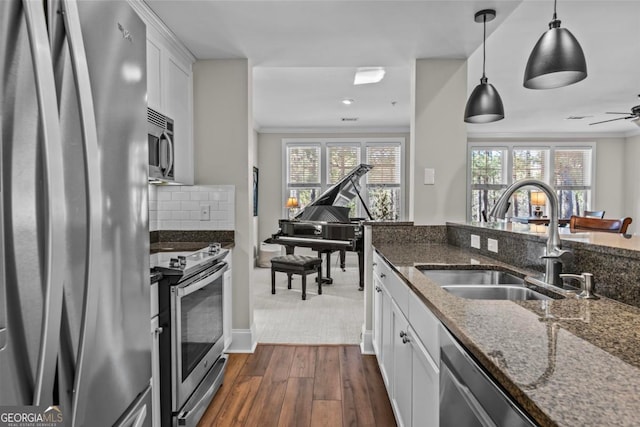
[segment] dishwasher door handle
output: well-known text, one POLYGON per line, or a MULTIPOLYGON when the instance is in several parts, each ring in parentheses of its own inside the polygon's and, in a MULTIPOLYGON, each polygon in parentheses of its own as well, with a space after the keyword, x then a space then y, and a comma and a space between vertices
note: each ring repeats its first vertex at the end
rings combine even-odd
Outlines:
POLYGON ((483 427, 497 427, 497 426, 478 400, 476 398, 468 387, 462 383, 453 370, 445 362, 442 366, 445 368, 441 374, 448 374, 452 382, 459 392, 467 404, 469 408, 481 423, 483 427))

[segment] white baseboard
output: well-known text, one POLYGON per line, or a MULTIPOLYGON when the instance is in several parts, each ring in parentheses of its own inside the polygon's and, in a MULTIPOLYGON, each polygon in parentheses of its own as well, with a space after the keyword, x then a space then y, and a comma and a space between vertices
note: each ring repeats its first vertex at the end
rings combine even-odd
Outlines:
POLYGON ((252 324, 252 327, 249 329, 232 329, 232 340, 229 346, 225 350, 226 353, 253 353, 257 345, 255 329, 255 324, 252 324))
POLYGON ((373 335, 373 330, 366 330, 364 324, 361 336, 362 336, 362 340, 360 346, 362 355, 363 354, 371 355, 375 354, 372 341, 373 335))

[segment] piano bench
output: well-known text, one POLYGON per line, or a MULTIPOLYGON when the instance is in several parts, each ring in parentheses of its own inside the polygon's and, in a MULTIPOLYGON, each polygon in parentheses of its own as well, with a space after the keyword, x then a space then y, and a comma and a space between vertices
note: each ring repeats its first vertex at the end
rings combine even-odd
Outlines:
POLYGON ((320 296, 322 293, 322 259, 318 257, 298 255, 293 254, 271 258, 271 280, 272 294, 275 294, 275 272, 285 272, 288 277, 288 289, 291 289, 292 274, 298 274, 302 276, 302 300, 306 300, 306 278, 307 274, 317 273, 318 293, 320 296))

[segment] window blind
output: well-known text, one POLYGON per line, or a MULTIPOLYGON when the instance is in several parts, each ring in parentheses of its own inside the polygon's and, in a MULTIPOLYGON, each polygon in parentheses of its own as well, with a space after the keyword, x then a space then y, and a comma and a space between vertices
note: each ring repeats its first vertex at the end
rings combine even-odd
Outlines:
POLYGON ((367 164, 374 167, 366 176, 368 185, 400 185, 401 181, 401 148, 399 144, 387 145, 380 145, 379 144, 366 146, 366 152, 367 164))
POLYGON ((554 185, 557 189, 578 188, 586 188, 591 186, 591 158, 592 150, 590 149, 556 149, 554 155, 554 185))
POLYGON ((314 184, 320 186, 321 179, 320 172, 320 158, 321 152, 319 144, 318 146, 291 146, 287 147, 287 155, 288 159, 287 164, 288 168, 287 173, 287 182, 289 186, 293 186, 297 184, 305 184, 303 185, 314 184))
POLYGON ((328 179, 330 184, 334 184, 338 181, 354 168, 360 164, 360 146, 345 146, 331 145, 327 147, 328 167, 328 179))
POLYGON ((547 181, 549 149, 513 149, 513 181, 531 178, 540 180, 547 181))

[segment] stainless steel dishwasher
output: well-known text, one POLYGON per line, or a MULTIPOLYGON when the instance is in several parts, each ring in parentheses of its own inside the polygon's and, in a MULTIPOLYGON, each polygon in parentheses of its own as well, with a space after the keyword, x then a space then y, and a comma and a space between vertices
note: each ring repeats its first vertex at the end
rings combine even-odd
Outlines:
POLYGON ((441 358, 440 365, 440 401, 439 410, 441 427, 479 426, 488 427, 497 427, 536 426, 536 423, 532 421, 500 387, 477 363, 443 326, 440 331, 441 358))

